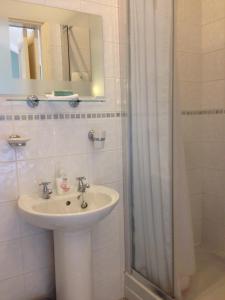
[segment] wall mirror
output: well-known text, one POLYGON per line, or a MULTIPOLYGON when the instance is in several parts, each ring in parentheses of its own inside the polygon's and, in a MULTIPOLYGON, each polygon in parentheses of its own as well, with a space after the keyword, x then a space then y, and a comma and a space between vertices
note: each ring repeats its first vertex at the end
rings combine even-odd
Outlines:
POLYGON ((42 95, 56 91, 72 91, 82 96, 104 97, 104 62, 102 18, 99 16, 40 5, 33 4, 11 0, 5 0, 1 5, 0 16, 0 95, 29 95, 31 94, 42 95))

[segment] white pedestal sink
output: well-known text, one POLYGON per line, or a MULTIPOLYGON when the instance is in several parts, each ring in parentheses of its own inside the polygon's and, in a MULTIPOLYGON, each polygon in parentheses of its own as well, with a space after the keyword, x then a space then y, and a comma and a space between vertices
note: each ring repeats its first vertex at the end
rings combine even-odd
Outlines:
POLYGON ((67 196, 53 196, 48 201, 37 197, 32 197, 24 195, 20 197, 18 202, 19 210, 26 221, 36 226, 47 229, 54 230, 55 269, 56 273, 56 282, 57 300, 93 300, 92 286, 91 237, 91 230, 94 225, 108 215, 116 205, 119 199, 119 194, 115 191, 109 188, 102 186, 93 186, 84 194, 85 200, 89 205, 86 209, 81 209, 81 200, 78 200, 79 193, 75 193, 67 196))

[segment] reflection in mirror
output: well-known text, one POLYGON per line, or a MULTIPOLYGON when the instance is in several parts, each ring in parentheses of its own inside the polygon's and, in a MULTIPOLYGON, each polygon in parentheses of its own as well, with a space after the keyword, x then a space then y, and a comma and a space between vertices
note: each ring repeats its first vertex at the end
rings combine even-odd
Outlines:
POLYGON ((47 23, 39 24, 32 24, 24 20, 19 21, 14 21, 9 24, 10 48, 12 71, 13 78, 30 79, 36 79, 76 81, 80 80, 91 81, 91 56, 90 33, 89 28, 84 28, 76 26, 72 26, 57 24, 53 24, 51 25, 47 23), (48 32, 58 37, 58 42, 61 46, 56 53, 54 58, 53 52, 48 54, 49 50, 47 46, 49 36, 48 32), (58 72, 51 72, 50 65, 61 61, 62 61, 62 73, 58 72))
POLYGON ((23 24, 21 21, 12 21, 9 25, 9 32, 10 50, 11 62, 12 74, 13 78, 22 79, 42 79, 42 63, 41 54, 40 35, 40 31, 41 25, 33 24, 26 24, 23 20, 23 24))
POLYGON ((6 73, 0 70, 0 94, 9 94, 9 89, 11 94, 45 94, 57 90, 64 91, 62 90, 72 91, 83 96, 104 96, 104 73, 102 23, 101 17, 78 12, 21 2, 16 2, 12 0, 5 0, 0 12, 0 40, 3 41, 0 45, 0 63, 4 61, 4 68, 8 69, 6 73), (12 86, 15 88, 12 92, 12 86))
POLYGON ((64 62, 63 63, 63 80, 70 80, 75 81, 80 80, 91 81, 91 57, 90 48, 91 50, 90 41, 90 33, 88 28, 80 28, 76 26, 61 25, 62 54, 64 62))

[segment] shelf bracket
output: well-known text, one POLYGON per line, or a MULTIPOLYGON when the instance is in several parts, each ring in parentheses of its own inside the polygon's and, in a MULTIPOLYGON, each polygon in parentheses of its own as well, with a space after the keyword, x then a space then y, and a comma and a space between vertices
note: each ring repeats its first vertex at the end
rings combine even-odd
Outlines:
POLYGON ((68 101, 71 108, 72 106, 74 108, 79 106, 80 101, 78 100, 70 100, 72 101, 68 101))
POLYGON ((31 95, 27 97, 27 105, 31 108, 36 108, 39 104, 39 100, 37 96, 35 95, 31 95))

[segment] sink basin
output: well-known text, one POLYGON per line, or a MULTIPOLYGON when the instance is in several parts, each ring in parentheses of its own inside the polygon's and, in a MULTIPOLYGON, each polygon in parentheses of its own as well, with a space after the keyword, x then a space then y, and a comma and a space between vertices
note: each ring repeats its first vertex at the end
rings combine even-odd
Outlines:
POLYGON ((82 200, 77 198, 81 193, 75 193, 64 196, 58 196, 54 195, 48 200, 37 197, 32 197, 24 195, 20 197, 18 203, 19 209, 25 220, 33 225, 43 228, 53 230, 70 230, 74 231, 83 229, 92 226, 109 214, 118 202, 119 196, 117 192, 109 188, 102 186, 91 186, 84 195, 84 199, 88 204, 87 208, 83 209, 81 207, 82 200))
POLYGON ((93 292, 92 281, 93 277, 92 270, 91 230, 96 223, 108 215, 116 205, 119 199, 119 194, 112 189, 102 186, 92 185, 83 195, 83 200, 89 205, 85 208, 81 208, 82 199, 79 192, 64 196, 59 196, 53 195, 50 199, 46 200, 39 197, 33 197, 25 195, 20 197, 18 201, 19 210, 25 220, 33 225, 54 231, 54 250, 55 264, 57 300, 93 300, 93 292))

